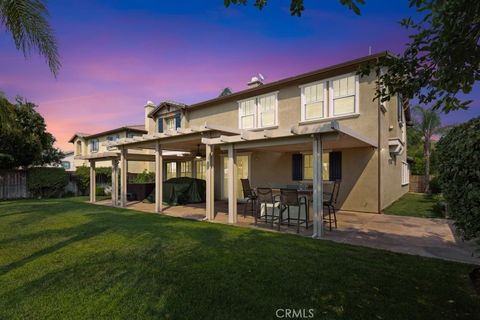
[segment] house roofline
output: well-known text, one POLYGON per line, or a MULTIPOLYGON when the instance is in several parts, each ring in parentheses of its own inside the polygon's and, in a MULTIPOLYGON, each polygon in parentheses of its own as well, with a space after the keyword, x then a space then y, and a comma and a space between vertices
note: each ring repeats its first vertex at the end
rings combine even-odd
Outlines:
POLYGON ((340 69, 351 68, 376 59, 390 55, 394 56, 390 51, 383 51, 378 53, 351 60, 341 63, 294 76, 282 79, 269 83, 252 88, 250 88, 237 92, 231 94, 227 96, 214 98, 189 105, 188 109, 203 107, 222 102, 242 99, 252 95, 259 95, 289 84, 302 83, 307 83, 312 78, 324 75, 328 78, 328 73, 332 73, 340 69))
POLYGON ((72 143, 76 137, 86 138, 84 139, 89 139, 97 137, 104 135, 110 134, 123 131, 132 132, 148 133, 145 129, 141 129, 135 128, 131 126, 124 126, 120 127, 101 132, 87 135, 77 133, 67 142, 72 143))

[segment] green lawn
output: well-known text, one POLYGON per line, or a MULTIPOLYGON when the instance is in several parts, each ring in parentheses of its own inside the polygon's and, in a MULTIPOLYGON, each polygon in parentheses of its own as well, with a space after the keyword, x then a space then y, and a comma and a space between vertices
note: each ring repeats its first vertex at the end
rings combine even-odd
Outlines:
POLYGON ((185 220, 128 210, 91 205, 73 199, 0 202, 0 319, 147 319, 273 319, 277 308, 314 308, 315 319, 480 319, 480 298, 472 289, 468 276, 473 266, 305 238, 298 236, 185 220))
POLYGON ((402 197, 387 208, 384 211, 385 214, 406 216, 410 216, 426 218, 445 218, 443 212, 438 207, 437 200, 432 196, 427 195, 419 193, 407 193, 402 197))

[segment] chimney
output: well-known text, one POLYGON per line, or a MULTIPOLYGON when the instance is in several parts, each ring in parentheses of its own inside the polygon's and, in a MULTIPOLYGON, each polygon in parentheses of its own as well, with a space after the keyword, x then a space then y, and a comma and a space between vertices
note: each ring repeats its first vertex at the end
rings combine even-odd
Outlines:
POLYGON ((148 117, 149 113, 153 111, 154 110, 156 106, 155 105, 152 101, 149 100, 144 107, 145 111, 145 130, 150 134, 155 133, 156 131, 156 124, 153 118, 148 117))
POLYGON ((248 88, 253 88, 257 87, 261 85, 263 85, 263 76, 259 75, 260 76, 253 76, 250 81, 250 82, 247 83, 248 88))

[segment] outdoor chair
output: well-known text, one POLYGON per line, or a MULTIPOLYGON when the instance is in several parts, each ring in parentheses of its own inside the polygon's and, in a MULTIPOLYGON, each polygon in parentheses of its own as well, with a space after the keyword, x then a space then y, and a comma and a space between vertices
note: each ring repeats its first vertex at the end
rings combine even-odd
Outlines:
POLYGON ((329 224, 330 232, 332 229, 332 223, 334 223, 335 227, 336 228, 337 228, 337 224, 336 211, 335 206, 337 202, 341 180, 335 180, 333 187, 331 192, 328 192, 324 193, 324 198, 323 205, 325 209, 325 206, 328 210, 327 214, 324 210, 324 221, 328 222, 329 224), (332 212, 333 214, 333 220, 332 217, 332 212))
POLYGON ((251 212, 254 217, 256 217, 256 201, 258 197, 254 190, 250 187, 249 179, 241 179, 241 182, 243 191, 243 195, 246 200, 246 202, 244 206, 243 214, 244 218, 246 217, 248 204, 250 203, 251 207, 249 211, 247 212, 251 212))
POLYGON ((297 229, 297 233, 299 233, 301 223, 305 223, 306 229, 308 229, 309 214, 308 209, 308 201, 306 196, 299 196, 297 189, 280 189, 280 202, 281 206, 279 223, 278 228, 280 231, 280 225, 285 221, 287 221, 287 225, 290 226, 292 221, 296 222, 297 229), (290 207, 298 207, 298 214, 296 218, 291 217, 290 211, 290 207), (301 219, 301 207, 305 207, 305 218, 301 219), (287 218, 283 218, 283 212, 287 211, 287 218))
POLYGON ((279 197, 278 195, 274 196, 271 188, 257 188, 257 204, 258 208, 257 209, 258 215, 255 216, 255 226, 257 223, 257 216, 260 221, 263 219, 266 223, 271 222, 272 228, 275 221, 281 218, 279 197), (276 209, 278 209, 278 213, 276 216, 275 213, 276 209), (265 211, 262 217, 262 209, 265 211), (269 208, 271 208, 271 213, 269 213, 269 208))

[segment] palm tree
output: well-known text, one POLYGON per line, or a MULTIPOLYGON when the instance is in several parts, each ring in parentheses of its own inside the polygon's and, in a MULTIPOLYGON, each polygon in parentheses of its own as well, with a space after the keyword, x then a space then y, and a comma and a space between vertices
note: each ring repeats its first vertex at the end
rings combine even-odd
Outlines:
POLYGON ((59 58, 57 43, 50 25, 46 19, 48 15, 48 11, 42 0, 0 0, 0 30, 4 29, 11 34, 17 49, 22 51, 26 58, 31 54, 32 47, 36 49, 40 55, 44 56, 49 67, 54 76, 57 77, 61 64, 59 58))
POLYGON ((439 115, 435 110, 431 109, 425 109, 417 106, 413 109, 418 113, 419 117, 418 122, 415 123, 416 129, 422 133, 423 137, 423 152, 425 163, 425 180, 426 182, 425 193, 430 193, 429 179, 430 181, 430 167, 431 147, 431 143, 433 135, 440 133, 441 129, 441 121, 439 115))

